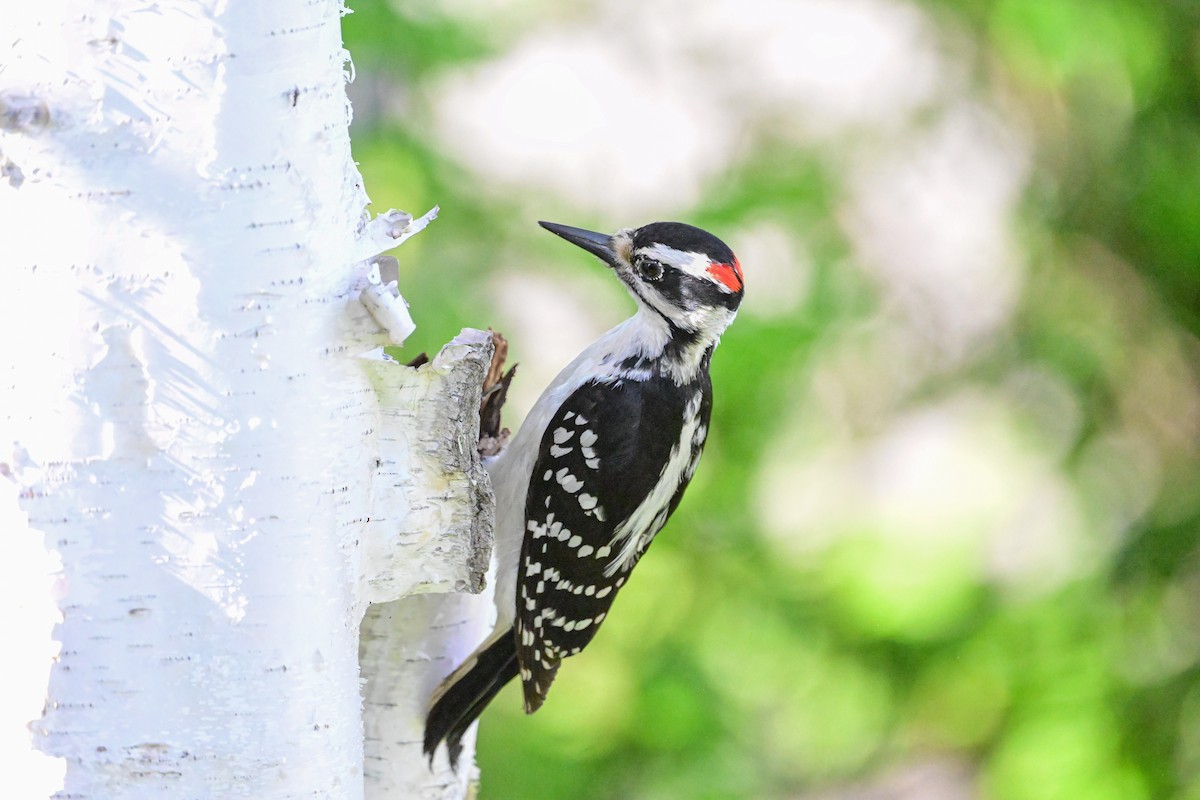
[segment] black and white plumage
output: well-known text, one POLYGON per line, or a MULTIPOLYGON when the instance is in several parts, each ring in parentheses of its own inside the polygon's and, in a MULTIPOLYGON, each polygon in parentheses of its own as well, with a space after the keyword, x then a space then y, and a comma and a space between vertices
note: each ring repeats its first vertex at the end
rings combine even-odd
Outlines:
POLYGON ((579 653, 592 639, 632 570, 679 503, 699 461, 708 431, 712 402, 709 363, 720 336, 733 319, 744 293, 741 267, 731 250, 712 234, 682 223, 660 222, 608 235, 542 222, 543 227, 597 255, 614 270, 638 303, 637 313, 586 348, 544 391, 510 445, 488 466, 497 500, 496 539, 491 578, 496 586, 497 622, 492 634, 433 694, 423 745, 431 759, 439 743, 446 741, 453 766, 458 760, 463 735, 502 686, 519 675, 528 714, 541 707, 563 658, 579 653))

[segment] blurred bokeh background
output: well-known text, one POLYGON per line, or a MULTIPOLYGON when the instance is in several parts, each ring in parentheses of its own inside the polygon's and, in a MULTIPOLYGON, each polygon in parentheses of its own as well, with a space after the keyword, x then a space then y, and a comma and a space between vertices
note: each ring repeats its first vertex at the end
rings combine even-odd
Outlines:
POLYGON ((715 417, 707 453, 690 492, 586 654, 569 662, 543 711, 525 719, 513 686, 484 715, 479 751, 485 798, 707 798, 1097 800, 1200 797, 1200 345, 1200 5, 1189 0, 597 0, 353 0, 344 35, 354 61, 354 148, 376 209, 442 207, 440 219, 400 250, 402 287, 420 327, 409 348, 434 351, 463 326, 493 326, 508 335, 519 370, 510 424, 579 348, 629 313, 632 304, 598 262, 538 229, 538 218, 607 231, 663 218, 709 227, 733 246, 746 270, 747 300, 714 359, 715 417))

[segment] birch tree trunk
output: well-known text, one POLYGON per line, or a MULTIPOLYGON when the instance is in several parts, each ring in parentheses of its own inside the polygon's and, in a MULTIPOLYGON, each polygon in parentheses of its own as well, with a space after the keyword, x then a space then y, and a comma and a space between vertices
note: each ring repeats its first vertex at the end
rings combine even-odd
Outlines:
POLYGON ((468 330, 419 371, 386 360, 378 347, 405 334, 405 307, 373 273, 370 259, 421 227, 397 212, 366 222, 362 183, 351 159, 339 3, 328 0, 62 0, 7 8, 0 80, 0 275, 0 600, 7 648, 0 680, 0 752, 6 796, 92 798, 459 797, 470 776, 431 771, 418 751, 425 698, 454 658, 482 637, 468 596, 412 595, 480 589, 490 541, 491 496, 475 450, 479 385, 492 348, 488 335, 468 330))

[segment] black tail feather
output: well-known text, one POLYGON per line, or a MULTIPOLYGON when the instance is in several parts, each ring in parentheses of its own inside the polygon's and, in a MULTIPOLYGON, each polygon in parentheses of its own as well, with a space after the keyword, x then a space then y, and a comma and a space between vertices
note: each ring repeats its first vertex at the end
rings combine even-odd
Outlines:
POLYGON ((474 656, 475 663, 453 683, 444 689, 434 702, 427 716, 424 740, 424 751, 431 761, 439 743, 446 741, 452 768, 457 769, 457 764, 462 748, 461 740, 470 726, 505 684, 519 673, 514 633, 509 629, 489 646, 474 656))

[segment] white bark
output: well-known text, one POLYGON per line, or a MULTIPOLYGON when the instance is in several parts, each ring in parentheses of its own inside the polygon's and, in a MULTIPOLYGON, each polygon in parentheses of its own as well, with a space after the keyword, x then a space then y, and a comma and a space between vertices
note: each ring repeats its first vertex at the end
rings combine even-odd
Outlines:
POLYGON ((376 347, 405 331, 404 306, 371 280, 370 259, 405 234, 405 220, 394 215, 363 224, 365 197, 350 153, 339 3, 302 0, 64 0, 5 11, 5 41, 15 43, 0 65, 0 216, 4 245, 0 309, 0 526, 0 599, 12 610, 0 639, 13 643, 0 684, 0 763, 5 764, 5 794, 83 798, 456 797, 466 791, 465 778, 430 772, 419 755, 421 713, 429 690, 449 667, 438 660, 473 645, 479 633, 453 621, 454 608, 475 598, 397 599, 419 593, 480 588, 490 539, 490 493, 474 449, 479 383, 492 348, 486 334, 468 331, 420 371, 380 359, 376 347), (360 625, 369 603, 387 603, 371 613, 361 642, 367 691, 366 746, 359 670, 360 625))

